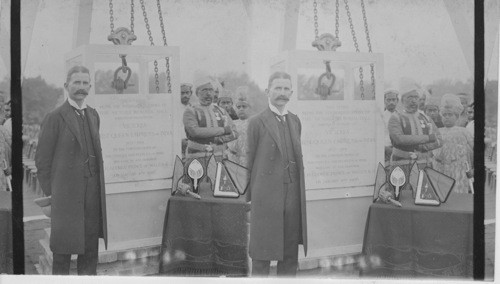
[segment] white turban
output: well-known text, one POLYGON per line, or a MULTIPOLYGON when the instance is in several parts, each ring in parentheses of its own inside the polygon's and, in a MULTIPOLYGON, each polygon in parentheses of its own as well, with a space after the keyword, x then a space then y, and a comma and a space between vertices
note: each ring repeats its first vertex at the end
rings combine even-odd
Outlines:
POLYGON ((431 95, 427 97, 425 104, 425 106, 434 106, 438 107, 440 106, 440 102, 438 97, 431 95))
POLYGON ((395 94, 399 96, 400 92, 397 89, 393 88, 389 88, 385 90, 384 93, 384 97, 387 94, 391 93, 395 94))
POLYGON ((215 83, 213 78, 206 72, 199 70, 198 70, 194 72, 193 77, 193 84, 196 90, 197 91, 200 86, 210 83, 214 89, 217 89, 217 87, 215 83))
POLYGON ((248 86, 241 86, 237 88, 235 94, 236 92, 236 106, 241 105, 245 105, 250 106, 250 105, 247 99, 249 90, 248 86))
POLYGON ((449 93, 445 94, 441 99, 440 111, 442 112, 446 110, 450 110, 451 111, 457 115, 461 115, 459 114, 462 113, 463 109, 460 99, 457 95, 449 93))
POLYGON ((420 91, 419 93, 420 88, 414 80, 410 78, 406 77, 402 77, 399 81, 399 87, 401 98, 402 98, 408 95, 414 91, 420 96, 420 91))

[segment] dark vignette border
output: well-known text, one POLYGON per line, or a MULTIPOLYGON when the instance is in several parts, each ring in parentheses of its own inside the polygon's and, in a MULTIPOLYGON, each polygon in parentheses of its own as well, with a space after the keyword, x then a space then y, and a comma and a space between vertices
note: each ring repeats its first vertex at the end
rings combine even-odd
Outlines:
POLYGON ((22 101, 21 78, 21 36, 20 27, 21 21, 20 12, 21 0, 11 0, 11 43, 10 47, 11 59, 11 91, 12 133, 12 185, 13 189, 12 194, 12 217, 13 251, 13 274, 24 274, 25 270, 24 255, 24 236, 23 213, 23 193, 22 182, 23 176, 22 161, 22 101))
POLYGON ((474 280, 484 280, 485 272, 485 257, 484 224, 484 188, 485 182, 484 159, 484 139, 485 111, 485 97, 484 74, 484 0, 476 0, 474 4, 474 12, 475 16, 474 23, 475 44, 474 53, 474 108, 475 114, 474 159, 474 167, 475 171, 474 182, 474 203, 473 246, 474 252, 473 258, 474 262, 473 273, 474 280))
MULTIPOLYGON (((11 77, 12 123, 12 184, 13 188, 12 201, 13 265, 13 274, 24 274, 25 268, 24 255, 23 201, 22 178, 23 178, 22 159, 22 100, 21 77, 21 36, 20 32, 21 16, 21 0, 11 0, 11 43, 10 47, 11 59, 11 77)), ((474 5, 475 23, 474 28, 475 40, 474 59, 474 102, 475 121, 474 154, 475 181, 474 208, 474 233, 473 237, 474 259, 474 268, 473 273, 474 279, 480 280, 484 279, 485 270, 484 215, 484 185, 485 181, 484 164, 484 143, 485 107, 484 98, 485 94, 484 85, 484 4, 483 0, 476 0, 474 5)))

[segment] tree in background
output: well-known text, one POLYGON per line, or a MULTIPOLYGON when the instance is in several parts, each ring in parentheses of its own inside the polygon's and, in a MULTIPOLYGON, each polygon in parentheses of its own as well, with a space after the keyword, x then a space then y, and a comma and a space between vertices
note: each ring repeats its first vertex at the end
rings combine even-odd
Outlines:
MULTIPOLYGON (((472 79, 465 82, 457 81, 452 81, 448 79, 444 79, 436 81, 432 84, 427 86, 427 88, 432 90, 432 95, 440 98, 446 93, 466 93, 470 95, 471 102, 473 99, 474 93, 473 89, 474 83, 472 79)), ((489 126, 497 127, 497 115, 498 111, 497 107, 498 101, 498 81, 496 80, 491 81, 487 79, 485 86, 485 121, 488 127, 489 126)))
POLYGON ((57 88, 56 86, 49 84, 40 76, 33 78, 23 78, 22 87, 22 98, 23 120, 23 124, 41 124, 46 114, 52 110, 62 102, 64 98, 63 88, 57 88))
MULTIPOLYGON (((52 110, 64 100, 63 89, 47 83, 41 76, 34 78, 23 78, 22 91, 23 122, 27 124, 40 124, 47 113, 52 110)), ((249 90, 248 98, 249 102, 252 106, 252 115, 261 111, 268 105, 268 100, 264 91, 245 73, 232 72, 228 72, 221 75, 218 79, 225 82, 225 88, 233 95, 239 86, 248 86, 249 90)), ((473 98, 473 81, 469 80, 465 82, 441 79, 425 87, 432 90, 432 95, 439 98, 446 93, 457 93, 464 92, 470 94, 473 98)), ((485 114, 487 126, 496 127, 497 125, 498 83, 497 79, 492 81, 488 80, 485 85, 485 114)), ((96 83, 96 89, 105 89, 110 92, 110 84, 112 77, 112 73, 106 72, 96 83)), ((0 83, 0 90, 5 91, 6 97, 10 97, 10 78, 4 78, 0 83)), ((159 72, 160 92, 165 92, 166 88, 166 74, 163 72, 159 72)), ((155 92, 154 76, 150 76, 149 87, 151 93, 155 92)), ((134 84, 128 91, 136 90, 138 85, 134 84)), ((137 74, 130 81, 137 83, 137 74)))
POLYGON ((497 107, 498 105, 498 81, 496 80, 492 81, 488 80, 485 85, 485 125, 496 128, 497 127, 498 111, 497 107))
MULTIPOLYGON (((234 102, 236 100, 235 93, 237 88, 243 86, 247 86, 249 90, 248 95, 248 101, 252 106, 251 115, 255 114, 263 110, 268 104, 268 100, 264 91, 252 80, 249 77, 246 73, 240 73, 232 71, 233 72, 224 73, 217 78, 219 81, 224 82, 224 86, 225 90, 230 92, 234 102)), ((167 87, 167 77, 165 72, 160 71, 158 76, 159 84, 159 93, 166 93, 167 87)), ((156 85, 153 71, 151 72, 149 78, 149 93, 156 93, 156 85)), ((191 98, 191 103, 197 103, 197 98, 195 93, 191 98)), ((180 92, 178 96, 180 103, 180 92)))
POLYGON ((8 77, 4 77, 0 83, 0 91, 2 91, 3 92, 5 97, 5 101, 8 101, 10 98, 10 78, 8 77))
POLYGON ((219 78, 219 80, 224 81, 224 88, 231 93, 234 102, 236 100, 235 93, 237 88, 243 86, 248 86, 248 101, 251 106, 251 115, 258 113, 266 108, 268 104, 268 100, 267 96, 263 90, 252 80, 249 77, 246 73, 228 72, 223 74, 219 78))
POLYGON ((458 81, 453 81, 449 79, 442 79, 436 81, 431 84, 426 86, 426 88, 432 90, 432 95, 441 98, 443 94, 450 93, 456 94, 461 93, 465 93, 469 94, 471 102, 473 99, 473 89, 474 83, 472 79, 467 80, 466 82, 458 81))
MULTIPOLYGON (((8 102, 10 99, 10 78, 8 77, 4 77, 0 83, 0 92, 2 92, 0 95, 4 97, 3 99, 4 102, 8 102)), ((0 121, 5 121, 5 112, 4 107, 1 107, 0 105, 0 121)))

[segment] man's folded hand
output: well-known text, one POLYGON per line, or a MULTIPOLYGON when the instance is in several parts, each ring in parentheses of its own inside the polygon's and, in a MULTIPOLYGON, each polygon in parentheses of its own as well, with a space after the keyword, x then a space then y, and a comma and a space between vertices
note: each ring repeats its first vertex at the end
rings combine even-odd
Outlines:
POLYGON ((433 133, 429 135, 429 142, 435 142, 437 139, 436 134, 433 133))

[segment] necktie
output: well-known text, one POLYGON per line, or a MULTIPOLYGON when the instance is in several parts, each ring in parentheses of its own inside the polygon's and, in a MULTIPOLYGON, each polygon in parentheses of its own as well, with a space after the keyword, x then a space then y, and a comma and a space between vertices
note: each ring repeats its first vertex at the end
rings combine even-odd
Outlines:
POLYGON ((84 119, 85 115, 84 109, 76 109, 75 107, 75 110, 81 119, 84 119))

